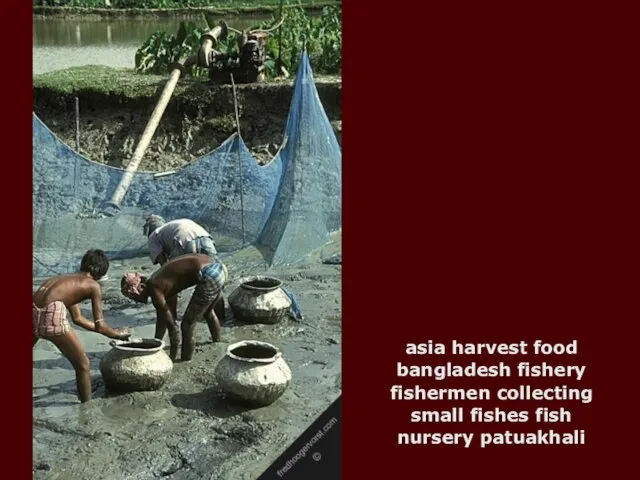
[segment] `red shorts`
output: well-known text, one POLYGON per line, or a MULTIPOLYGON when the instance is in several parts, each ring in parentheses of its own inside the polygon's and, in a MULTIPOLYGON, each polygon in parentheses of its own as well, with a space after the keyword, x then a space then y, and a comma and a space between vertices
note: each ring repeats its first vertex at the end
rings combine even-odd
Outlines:
POLYGON ((33 308, 33 334, 39 338, 46 338, 58 336, 66 334, 71 328, 67 318, 67 309, 64 303, 60 301, 55 301, 43 308, 38 308, 34 303, 33 308))

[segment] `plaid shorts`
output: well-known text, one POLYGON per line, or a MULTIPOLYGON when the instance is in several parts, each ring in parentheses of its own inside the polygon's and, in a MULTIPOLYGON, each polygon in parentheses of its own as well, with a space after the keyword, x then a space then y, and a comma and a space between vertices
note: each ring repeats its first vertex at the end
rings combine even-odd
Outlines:
POLYGON ((176 258, 183 255, 192 254, 204 254, 213 259, 217 257, 217 252, 214 241, 209 237, 199 237, 188 242, 181 246, 176 242, 171 253, 171 258, 176 258))
POLYGON ((226 266, 219 260, 214 263, 205 266, 199 271, 198 276, 199 280, 194 290, 190 303, 200 306, 208 306, 215 301, 223 290, 228 278, 228 274, 226 266))
POLYGON ((64 303, 60 301, 56 301, 51 303, 44 308, 40 309, 33 303, 33 334, 39 338, 46 338, 58 336, 68 333, 71 327, 67 319, 67 309, 64 303))

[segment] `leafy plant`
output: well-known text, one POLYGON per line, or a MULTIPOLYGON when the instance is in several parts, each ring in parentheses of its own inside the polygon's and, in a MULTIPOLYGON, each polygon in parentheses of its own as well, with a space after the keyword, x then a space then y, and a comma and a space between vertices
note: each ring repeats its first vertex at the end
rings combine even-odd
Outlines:
MULTIPOLYGON (((135 59, 136 71, 155 74, 168 72, 169 66, 173 63, 181 60, 197 52, 201 35, 208 29, 204 28, 199 28, 192 22, 188 22, 182 21, 176 34, 169 34, 163 31, 159 31, 152 34, 136 52, 135 59)), ((202 69, 195 67, 189 73, 193 76, 201 76, 207 73, 202 69)))
MULTIPOLYGON (((330 6, 323 9, 319 18, 308 15, 304 9, 299 7, 285 10, 282 31, 282 46, 281 59, 287 69, 293 72, 297 69, 302 52, 306 48, 314 72, 328 74, 339 74, 341 70, 342 22, 340 6, 330 6)), ((270 55, 275 59, 278 55, 278 31, 270 36, 268 48, 270 55)), ((267 25, 261 25, 262 29, 267 25)))
MULTIPOLYGON (((272 78, 276 75, 276 62, 281 44, 281 60, 286 69, 293 73, 298 67, 302 52, 306 46, 313 71, 320 74, 339 74, 341 70, 341 53, 342 39, 341 6, 324 7, 320 16, 311 16, 300 6, 283 10, 283 22, 280 28, 270 33, 266 51, 267 59, 265 63, 267 77, 272 78), (277 39, 280 30, 282 35, 281 43, 277 39)), ((217 23, 214 18, 205 16, 206 27, 199 28, 193 22, 182 22, 176 35, 156 31, 138 50, 135 57, 135 66, 137 71, 144 73, 162 74, 167 72, 170 64, 196 53, 200 46, 200 36, 209 28, 213 28, 217 23)), ((220 40, 216 50, 229 54, 236 51, 238 33, 230 31, 228 37, 220 40)), ((278 23, 279 19, 274 17, 270 20, 262 22, 257 28, 265 30, 278 23)), ((207 74, 202 68, 195 68, 190 73, 198 78, 207 74)))

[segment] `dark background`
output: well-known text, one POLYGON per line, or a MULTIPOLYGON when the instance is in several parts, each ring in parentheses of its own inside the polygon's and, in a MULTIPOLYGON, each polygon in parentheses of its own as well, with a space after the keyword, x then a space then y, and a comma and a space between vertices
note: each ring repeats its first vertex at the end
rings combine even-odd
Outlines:
MULTIPOLYGON (((586 474, 621 479, 632 464, 629 439, 635 435, 635 343, 637 247, 636 140, 637 82, 631 12, 621 6, 566 2, 404 2, 374 7, 365 1, 345 1, 344 5, 343 140, 344 157, 343 376, 343 470, 345 479, 366 478, 577 478, 586 474), (416 363, 430 359, 404 356, 405 343, 432 340, 449 344, 452 339, 469 342, 579 341, 578 361, 566 357, 562 362, 588 365, 580 386, 594 388, 593 404, 555 404, 571 408, 576 427, 587 430, 587 446, 521 446, 467 449, 451 446, 396 446, 397 431, 441 431, 442 426, 408 423, 410 410, 438 408, 419 402, 391 402, 389 391, 395 380, 396 361, 416 363), (392 11, 396 8, 415 12, 415 23, 396 24, 392 11)), ((491 381, 468 380, 449 383, 422 382, 424 386, 486 386, 491 381)), ((479 431, 484 425, 453 425, 451 431, 479 431)), ((538 429, 532 425, 499 425, 496 430, 538 429)))
MULTIPOLYGON (((344 233, 343 475, 347 479, 445 475, 449 478, 573 478, 591 474, 623 479, 631 466, 637 422, 635 336, 637 277, 637 98, 637 38, 634 12, 620 5, 568 2, 474 2, 450 4, 418 1, 389 4, 352 0, 344 1, 344 233), (397 431, 430 431, 429 425, 409 425, 407 414, 419 404, 392 402, 388 393, 407 342, 449 341, 453 338, 467 342, 535 341, 579 341, 580 362, 588 366, 582 386, 595 388, 592 405, 571 404, 575 424, 587 430, 587 446, 474 448, 396 445, 397 431), (402 25, 394 20, 394 10, 403 8, 402 25), (415 13, 415 22, 407 24, 407 11, 415 13)), ((31 365, 29 354, 31 167, 31 13, 29 4, 17 2, 1 32, 5 55, 2 77, 3 113, 0 117, 6 182, 0 193, 5 215, 4 248, 5 353, 2 407, 5 414, 4 471, 13 478, 31 478, 31 365)), ((474 432, 472 424, 457 429, 474 432)), ((466 387, 482 385, 467 379, 466 387)))

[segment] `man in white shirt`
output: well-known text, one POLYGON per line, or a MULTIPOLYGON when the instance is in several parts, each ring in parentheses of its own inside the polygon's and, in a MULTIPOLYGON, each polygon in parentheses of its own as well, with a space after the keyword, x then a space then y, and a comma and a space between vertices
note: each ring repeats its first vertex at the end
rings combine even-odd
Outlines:
MULTIPOLYGON (((189 219, 179 219, 166 222, 164 218, 157 215, 150 215, 147 219, 143 228, 143 232, 148 238, 149 256, 154 265, 164 265, 170 260, 189 254, 203 254, 211 258, 213 263, 218 261, 216 248, 212 236, 200 225, 189 219)), ((225 304, 221 294, 213 306, 215 313, 220 320, 225 321, 225 304)), ((167 303, 173 315, 177 319, 177 312, 178 294, 167 299, 167 303)), ((227 277, 226 267, 223 267, 227 277)))
POLYGON ((153 263, 162 265, 171 259, 187 254, 204 254, 214 259, 218 256, 212 236, 205 229, 195 222, 189 219, 179 219, 167 222, 162 217, 155 215, 151 215, 147 219, 143 230, 148 239, 149 256, 153 263))

